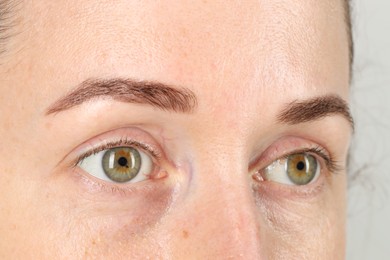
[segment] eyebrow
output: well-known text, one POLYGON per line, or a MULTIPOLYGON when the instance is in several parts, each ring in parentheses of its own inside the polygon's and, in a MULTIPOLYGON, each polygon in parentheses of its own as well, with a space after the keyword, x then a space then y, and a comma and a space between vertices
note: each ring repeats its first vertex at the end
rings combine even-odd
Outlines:
POLYGON ((130 79, 115 78, 113 79, 89 79, 83 82, 72 91, 52 104, 46 111, 46 115, 60 112, 78 106, 87 101, 100 98, 111 98, 117 101, 129 103, 147 104, 160 109, 168 111, 172 111, 186 113, 190 113, 197 107, 197 100, 195 94, 188 89, 169 85, 158 82, 148 81, 138 81, 130 79))
POLYGON ((349 123, 353 131, 354 128, 354 121, 349 108, 347 102, 340 97, 336 95, 327 95, 325 96, 317 97, 302 101, 296 100, 286 105, 282 111, 278 115, 278 121, 282 123, 291 124, 298 124, 317 120, 328 116, 335 115, 340 115, 346 119, 349 123))

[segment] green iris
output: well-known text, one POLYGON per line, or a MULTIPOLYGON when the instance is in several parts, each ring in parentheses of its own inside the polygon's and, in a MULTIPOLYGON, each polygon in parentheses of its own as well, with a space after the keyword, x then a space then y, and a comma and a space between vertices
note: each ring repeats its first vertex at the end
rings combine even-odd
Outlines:
POLYGON ((141 166, 141 158, 140 154, 136 149, 129 147, 118 147, 116 148, 108 149, 103 156, 102 163, 103 169, 108 178, 116 182, 126 182, 134 178, 139 173, 141 166))
POLYGON ((317 167, 318 167, 316 158, 314 156, 307 154, 296 154, 290 155, 287 159, 287 165, 286 165, 288 177, 294 184, 299 185, 305 185, 311 182, 315 176, 317 171, 317 167))

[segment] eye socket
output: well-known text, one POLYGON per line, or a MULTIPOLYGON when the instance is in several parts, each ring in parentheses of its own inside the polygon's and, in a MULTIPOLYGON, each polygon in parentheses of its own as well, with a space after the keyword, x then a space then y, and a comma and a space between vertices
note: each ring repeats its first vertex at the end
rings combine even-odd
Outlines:
POLYGON ((320 173, 320 166, 316 157, 307 153, 298 153, 290 155, 285 158, 276 160, 271 164, 264 169, 262 174, 262 178, 267 181, 272 181, 284 184, 301 186, 302 185, 307 185, 315 181, 319 177, 320 173))
POLYGON ((148 177, 151 173, 153 169, 153 161, 150 156, 138 149, 131 147, 116 147, 114 148, 110 148, 88 156, 78 163, 78 166, 85 171, 95 177, 106 181, 119 183, 123 183, 132 182, 130 183, 139 182, 148 179, 148 177))

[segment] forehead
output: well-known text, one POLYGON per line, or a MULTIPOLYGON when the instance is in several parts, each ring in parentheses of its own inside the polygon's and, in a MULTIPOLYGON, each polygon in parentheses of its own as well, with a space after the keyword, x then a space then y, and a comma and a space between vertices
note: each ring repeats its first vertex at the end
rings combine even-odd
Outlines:
POLYGON ((257 98, 269 90, 276 91, 294 91, 299 95, 304 95, 308 90, 316 92, 330 91, 345 95, 349 80, 348 69, 348 41, 344 19, 343 5, 339 0, 317 1, 310 0, 294 1, 290 0, 272 1, 93 1, 58 1, 54 3, 45 1, 31 1, 25 8, 25 13, 28 18, 30 49, 24 55, 26 63, 34 63, 35 73, 50 82, 54 81, 66 82, 70 87, 89 77, 104 76, 111 77, 116 76, 147 80, 156 80, 181 85, 195 89, 199 95, 204 95, 211 99, 217 99, 221 93, 235 93, 226 96, 233 98, 257 98), (47 70, 53 72, 47 75, 47 70))

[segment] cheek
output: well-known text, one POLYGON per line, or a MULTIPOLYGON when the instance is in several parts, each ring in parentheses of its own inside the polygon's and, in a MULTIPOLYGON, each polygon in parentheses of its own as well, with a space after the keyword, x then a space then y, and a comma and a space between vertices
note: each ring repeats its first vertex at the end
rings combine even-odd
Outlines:
POLYGON ((329 176, 335 179, 324 185, 323 190, 311 198, 293 198, 283 197, 264 191, 256 193, 256 201, 263 226, 263 233, 264 237, 263 241, 267 243, 266 250, 268 255, 273 256, 277 259, 283 258, 294 259, 309 259, 319 257, 319 259, 343 259, 344 255, 345 239, 345 186, 344 173, 343 176, 329 176))
POLYGON ((85 183, 76 176, 70 177, 65 174, 60 174, 49 181, 50 190, 47 191, 45 203, 50 210, 47 214, 47 219, 49 219, 51 232, 57 234, 52 239, 55 244, 62 244, 58 251, 60 255, 69 256, 69 248, 74 248, 72 252, 75 256, 83 258, 87 257, 96 258, 106 257, 111 258, 127 256, 136 257, 136 252, 148 252, 155 249, 155 254, 159 255, 160 250, 156 240, 152 234, 158 226, 160 221, 168 211, 174 199, 176 184, 166 180, 144 181, 148 184, 141 184, 142 188, 126 192, 122 192, 109 189, 89 188, 89 182, 85 183))

